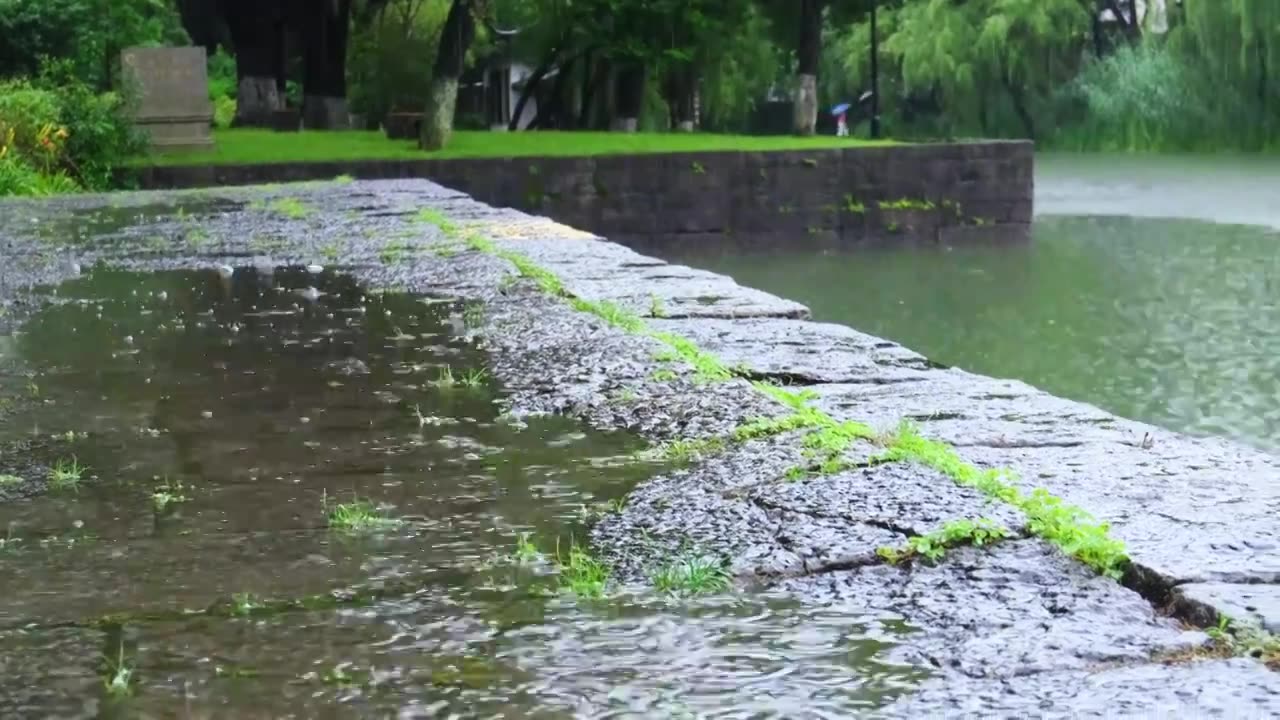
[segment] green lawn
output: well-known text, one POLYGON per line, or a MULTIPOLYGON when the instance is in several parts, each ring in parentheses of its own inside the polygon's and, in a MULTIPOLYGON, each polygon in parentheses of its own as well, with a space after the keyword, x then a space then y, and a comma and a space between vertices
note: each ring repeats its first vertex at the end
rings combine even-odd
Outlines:
POLYGON ((215 150, 150 156, 136 163, 163 165, 247 164, 317 161, 483 157, 559 156, 582 156, 676 152, 749 151, 852 147, 891 143, 830 136, 803 137, 784 136, 746 136, 688 133, 525 132, 460 131, 455 133, 448 147, 439 152, 425 153, 417 149, 412 141, 390 141, 379 131, 360 131, 279 133, 268 130, 233 129, 215 131, 215 150))

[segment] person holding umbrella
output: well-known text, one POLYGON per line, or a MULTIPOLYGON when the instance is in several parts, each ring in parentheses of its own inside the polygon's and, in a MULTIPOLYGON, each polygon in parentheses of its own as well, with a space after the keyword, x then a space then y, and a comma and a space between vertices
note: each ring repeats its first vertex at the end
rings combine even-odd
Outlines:
POLYGON ((848 102, 835 105, 831 110, 831 114, 835 116, 837 120, 837 128, 836 135, 840 137, 845 137, 849 135, 849 131, 847 121, 847 114, 851 106, 848 102))

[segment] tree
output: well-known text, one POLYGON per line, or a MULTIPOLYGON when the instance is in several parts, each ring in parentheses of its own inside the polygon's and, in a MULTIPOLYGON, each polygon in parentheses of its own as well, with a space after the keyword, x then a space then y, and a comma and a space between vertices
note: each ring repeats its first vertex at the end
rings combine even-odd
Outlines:
POLYGON ((285 76, 287 59, 285 42, 286 20, 286 6, 282 0, 221 0, 221 9, 234 49, 238 82, 237 93, 237 106, 234 124, 240 126, 264 126, 270 124, 272 113, 284 107, 284 98, 281 88, 285 76))
POLYGON ((306 127, 317 129, 337 129, 349 127, 349 114, 347 104, 347 75, 346 70, 347 48, 351 20, 352 0, 323 0, 318 3, 304 3, 311 8, 295 6, 294 17, 299 17, 303 28, 304 79, 303 122, 306 127))
POLYGON ((419 142, 420 147, 427 150, 439 150, 446 145, 451 135, 456 105, 459 80, 464 68, 465 57, 475 38, 476 29, 474 0, 453 0, 442 31, 438 46, 428 103, 422 118, 419 142))

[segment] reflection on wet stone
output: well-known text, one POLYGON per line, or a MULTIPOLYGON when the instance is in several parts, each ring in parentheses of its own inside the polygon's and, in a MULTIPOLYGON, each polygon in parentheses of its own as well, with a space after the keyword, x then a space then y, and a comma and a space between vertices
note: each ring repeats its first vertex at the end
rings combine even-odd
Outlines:
POLYGON ((120 701, 104 690, 104 646, 124 643, 132 711, 165 715, 176 707, 317 716, 342 703, 353 717, 387 712, 552 717, 613 707, 663 715, 720 708, 742 682, 786 672, 787 692, 738 700, 756 709, 784 710, 834 684, 847 689, 824 701, 832 710, 882 704, 918 676, 878 659, 897 631, 848 629, 849 615, 767 599, 717 602, 686 609, 640 597, 618 617, 566 600, 526 596, 529 581, 493 560, 508 553, 521 530, 550 538, 580 533, 581 507, 618 497, 650 470, 626 457, 642 445, 631 436, 585 430, 562 418, 530 418, 518 425, 499 419, 501 388, 444 386, 440 374, 482 367, 486 356, 449 322, 460 306, 446 298, 364 292, 349 276, 291 267, 229 266, 225 269, 147 273, 100 268, 34 296, 33 311, 12 346, 39 382, 42 402, 0 429, 5 440, 19 440, 33 428, 76 433, 32 453, 34 466, 71 454, 90 469, 78 490, 0 506, 0 520, 12 543, 0 555, 7 586, 29 588, 0 602, 0 667, 11 680, 0 693, 4 716, 93 716, 120 701), (370 499, 406 523, 371 537, 344 537, 326 528, 325 503, 370 499), (162 490, 181 499, 159 509, 154 498, 162 490), (866 647, 852 667, 845 658, 850 647, 866 647), (777 655, 757 650, 763 640, 778 647, 777 655))

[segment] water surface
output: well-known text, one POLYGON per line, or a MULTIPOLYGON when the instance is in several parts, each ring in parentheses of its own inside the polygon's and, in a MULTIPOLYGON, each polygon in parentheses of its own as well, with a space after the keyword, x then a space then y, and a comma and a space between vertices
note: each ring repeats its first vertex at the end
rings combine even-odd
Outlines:
POLYGON ((291 268, 241 268, 229 277, 210 271, 145 274, 99 269, 44 294, 49 304, 1 347, 27 371, 0 380, 39 401, 0 427, 0 442, 35 437, 43 461, 72 458, 87 468, 79 486, 0 506, 0 579, 0 717, 673 717, 724 714, 758 717, 841 716, 885 702, 912 684, 920 674, 884 659, 899 628, 892 618, 860 617, 841 607, 803 608, 776 598, 728 594, 695 601, 659 596, 646 587, 623 588, 602 601, 561 594, 550 562, 512 562, 516 537, 529 532, 547 556, 584 531, 584 509, 621 496, 657 469, 632 458, 643 443, 631 436, 589 431, 562 417, 518 423, 500 415, 501 388, 482 375, 484 360, 466 330, 484 310, 441 298, 366 293, 342 275, 291 268), (327 509, 359 498, 402 523, 373 533, 343 533, 327 526, 327 509), (117 698, 105 689, 121 664, 130 670, 130 691, 117 698), (160 508, 157 492, 182 497, 160 508))
POLYGON ((739 281, 809 305, 817 319, 844 324, 900 342, 938 362, 984 374, 1020 379, 1058 395, 1095 404, 1116 414, 1187 432, 1228 436, 1261 447, 1280 451, 1280 202, 1280 162, 1263 159, 1077 157, 1039 158, 1036 217, 1030 245, 875 247, 828 253, 744 253, 732 248, 692 248, 667 258, 729 274, 739 281))

